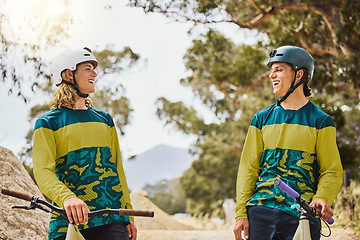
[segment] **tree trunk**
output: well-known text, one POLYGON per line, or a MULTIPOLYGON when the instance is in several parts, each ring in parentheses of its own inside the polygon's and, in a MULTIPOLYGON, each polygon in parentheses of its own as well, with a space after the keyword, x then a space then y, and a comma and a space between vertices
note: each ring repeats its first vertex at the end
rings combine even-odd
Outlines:
POLYGON ((349 187, 350 185, 351 175, 351 171, 349 169, 345 169, 347 170, 344 170, 343 179, 343 187, 349 187))

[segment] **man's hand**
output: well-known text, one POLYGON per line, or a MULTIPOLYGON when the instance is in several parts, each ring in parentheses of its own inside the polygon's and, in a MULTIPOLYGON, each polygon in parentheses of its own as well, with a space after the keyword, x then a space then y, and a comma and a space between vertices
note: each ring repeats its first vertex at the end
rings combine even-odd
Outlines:
POLYGON ((131 219, 130 222, 126 227, 128 232, 129 238, 129 239, 134 240, 138 239, 137 238, 137 229, 134 222, 131 219))
POLYGON ((64 206, 65 212, 66 210, 67 217, 70 223, 75 223, 76 225, 83 224, 87 224, 88 222, 88 214, 89 210, 85 202, 80 199, 76 197, 71 197, 65 201, 64 206))
POLYGON ((245 239, 248 239, 249 237, 249 224, 248 219, 244 218, 245 219, 238 219, 235 224, 234 230, 235 238, 237 240, 242 240, 242 235, 241 237, 242 231, 244 231, 244 235, 245 239))
POLYGON ((331 207, 325 200, 321 199, 313 199, 313 200, 310 205, 317 209, 317 210, 321 212, 321 216, 322 215, 320 219, 324 220, 328 220, 332 218, 333 216, 333 211, 331 207))

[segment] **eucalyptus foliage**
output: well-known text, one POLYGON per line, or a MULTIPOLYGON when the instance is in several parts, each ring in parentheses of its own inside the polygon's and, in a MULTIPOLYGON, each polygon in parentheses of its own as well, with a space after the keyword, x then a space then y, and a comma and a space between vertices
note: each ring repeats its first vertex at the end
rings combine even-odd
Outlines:
POLYGON ((10 3, 14 3, 14 1, 6 0, 0 0, 0 82, 9 83, 8 93, 16 95, 22 98, 26 103, 30 100, 26 88, 31 88, 32 91, 36 91, 41 84, 40 88, 46 87, 50 80, 50 76, 47 70, 49 64, 42 59, 41 53, 45 52, 52 47, 57 46, 60 42, 68 37, 67 32, 73 22, 73 16, 70 10, 69 1, 63 0, 56 1, 58 4, 64 7, 62 11, 58 11, 52 14, 45 9, 52 3, 44 0, 26 2, 28 8, 20 12, 17 5, 15 8, 15 12, 11 12, 10 3))
POLYGON ((191 134, 198 137, 192 148, 192 152, 198 157, 180 180, 187 196, 191 201, 188 211, 194 213, 210 213, 221 205, 222 199, 235 196, 235 183, 242 146, 249 124, 254 113, 276 101, 268 79, 269 70, 266 65, 267 55, 271 50, 283 45, 296 45, 304 48, 313 55, 315 62, 315 74, 310 84, 313 90, 312 100, 332 116, 336 124, 338 144, 344 167, 353 169, 358 174, 360 159, 360 107, 359 103, 360 83, 360 1, 354 0, 216 0, 129 0, 129 6, 142 8, 146 13, 159 13, 179 22, 193 22, 193 29, 200 25, 209 26, 208 32, 197 37, 184 56, 185 67, 190 71, 189 76, 179 81, 185 86, 190 86, 195 94, 214 115, 214 121, 210 123, 205 121, 193 107, 186 106, 181 102, 171 102, 164 98, 159 98, 157 114, 163 121, 186 134, 191 134), (235 25, 240 29, 247 29, 267 36, 253 45, 238 44, 222 35, 219 23, 235 25))

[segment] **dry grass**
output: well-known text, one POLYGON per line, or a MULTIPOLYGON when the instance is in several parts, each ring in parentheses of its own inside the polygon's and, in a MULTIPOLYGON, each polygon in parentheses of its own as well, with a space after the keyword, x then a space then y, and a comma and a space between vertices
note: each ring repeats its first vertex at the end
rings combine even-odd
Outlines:
POLYGON ((358 237, 360 237, 360 184, 353 181, 349 187, 341 189, 335 201, 334 206, 335 220, 337 223, 337 225, 346 228, 351 228, 358 237))

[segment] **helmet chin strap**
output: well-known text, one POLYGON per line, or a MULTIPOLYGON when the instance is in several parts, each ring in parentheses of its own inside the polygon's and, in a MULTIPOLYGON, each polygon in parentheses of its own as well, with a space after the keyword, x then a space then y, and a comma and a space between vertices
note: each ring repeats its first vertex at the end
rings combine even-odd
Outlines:
POLYGON ((295 86, 296 79, 296 75, 298 70, 295 70, 294 79, 292 82, 291 86, 287 92, 283 97, 279 97, 279 99, 277 101, 277 106, 280 106, 281 103, 287 99, 290 94, 294 92, 294 90, 298 87, 303 83, 306 81, 307 77, 305 75, 295 86))
POLYGON ((77 93, 79 97, 83 98, 87 98, 89 95, 90 94, 85 94, 81 93, 81 92, 78 87, 76 83, 75 76, 75 71, 72 71, 73 75, 73 78, 74 84, 72 84, 77 93))
POLYGON ((60 83, 56 84, 57 87, 61 85, 63 83, 68 84, 66 85, 71 85, 75 90, 79 97, 86 98, 90 95, 89 94, 85 94, 81 93, 81 92, 78 88, 76 84, 75 75, 75 71, 72 71, 73 75, 73 77, 74 83, 67 81, 63 79, 62 80, 60 83))

